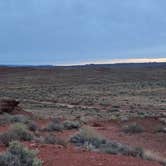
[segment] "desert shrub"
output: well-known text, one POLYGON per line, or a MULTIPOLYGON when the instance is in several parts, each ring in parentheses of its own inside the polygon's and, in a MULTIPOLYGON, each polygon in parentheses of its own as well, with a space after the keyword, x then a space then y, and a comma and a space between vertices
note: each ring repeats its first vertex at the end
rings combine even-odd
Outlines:
POLYGON ((136 123, 132 123, 132 124, 127 125, 123 127, 123 131, 126 133, 132 133, 130 134, 140 133, 144 131, 144 128, 140 125, 136 123))
POLYGON ((0 134, 0 143, 4 144, 4 145, 8 146, 11 141, 18 140, 28 141, 32 140, 33 137, 31 133, 29 133, 25 125, 21 124, 15 124, 10 130, 4 133, 0 134))
POLYGON ((7 132, 0 134, 0 143, 6 145, 4 146, 8 146, 11 141, 17 140, 16 134, 10 131, 8 132, 7 132))
POLYGON ((38 126, 36 122, 32 121, 30 121, 27 125, 29 130, 31 131, 35 131, 34 132, 38 129, 38 126))
POLYGON ((63 129, 63 125, 62 124, 58 124, 56 123, 50 122, 45 129, 47 131, 62 131, 63 129))
POLYGON ((65 147, 67 147, 67 141, 66 141, 51 134, 47 135, 49 136, 44 137, 44 139, 42 143, 49 144, 54 144, 61 145, 65 147))
POLYGON ((10 123, 11 119, 9 115, 7 114, 2 114, 4 115, 0 117, 0 125, 2 125, 10 123))
POLYGON ((20 140, 28 141, 32 139, 33 137, 31 133, 29 132, 28 131, 26 126, 20 123, 17 123, 13 125, 11 129, 11 131, 15 133, 20 140))
POLYGON ((119 109, 117 108, 113 108, 109 110, 107 111, 109 112, 119 112, 119 109))
POLYGON ((102 106, 109 106, 110 105, 110 101, 107 99, 103 99, 98 103, 102 106))
POLYGON ((6 152, 0 155, 0 165, 3 166, 42 166, 42 161, 40 160, 36 157, 37 153, 36 151, 30 150, 22 145, 22 144, 16 141, 14 141, 10 143, 9 148, 6 152))
POLYGON ((104 138, 96 132, 96 131, 89 127, 87 127, 82 129, 81 129, 79 133, 73 136, 70 140, 70 141, 78 146, 80 146, 84 147, 89 150, 97 151, 110 154, 118 154, 130 156, 137 157, 142 157, 143 155, 143 150, 140 148, 134 148, 130 147, 127 145, 123 144, 110 140, 108 140, 104 138))
POLYGON ((99 147, 101 143, 102 144, 106 143, 105 142, 105 139, 100 135, 93 129, 89 127, 85 127, 81 129, 80 132, 72 137, 71 137, 70 141, 75 144, 79 146, 83 146, 87 147, 91 146, 95 148, 99 147))
POLYGON ((30 118, 24 115, 13 115, 12 117, 11 115, 11 120, 9 120, 13 123, 28 123, 29 119, 30 118))
POLYGON ((51 135, 46 136, 44 139, 44 143, 49 144, 56 144, 56 137, 55 136, 50 134, 51 135))
POLYGON ((17 123, 27 123, 29 121, 29 117, 28 117, 24 115, 11 115, 7 113, 4 113, 0 118, 0 122, 1 126, 2 124, 17 123))
POLYGON ((141 148, 133 148, 127 145, 123 144, 113 141, 109 141, 111 140, 107 141, 108 142, 100 147, 100 151, 105 153, 112 154, 116 154, 120 155, 118 154, 129 156, 138 157, 142 157, 143 155, 143 149, 141 148))
POLYGON ((61 123, 60 118, 55 118, 57 117, 53 118, 52 117, 52 122, 58 124, 60 124, 61 123))
POLYGON ((49 123, 47 127, 48 131, 62 131, 63 130, 63 126, 60 124, 56 124, 52 122, 50 123, 49 123))
POLYGON ((164 166, 166 165, 166 159, 159 154, 158 153, 147 150, 144 150, 143 158, 146 160, 149 160, 158 162, 164 166))
POLYGON ((80 123, 77 121, 64 121, 63 125, 65 129, 69 129, 68 130, 72 129, 76 129, 80 128, 80 123))

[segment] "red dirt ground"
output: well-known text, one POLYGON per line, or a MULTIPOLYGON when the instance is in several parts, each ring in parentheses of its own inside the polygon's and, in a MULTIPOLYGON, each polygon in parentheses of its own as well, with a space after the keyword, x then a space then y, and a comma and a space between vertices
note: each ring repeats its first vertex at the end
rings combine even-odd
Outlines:
POLYGON ((9 129, 9 126, 5 125, 1 126, 3 125, 0 125, 0 133, 5 132, 9 129))
MULTIPOLYGON (((43 166, 101 166, 160 166, 160 164, 156 162, 143 160, 139 158, 127 157, 129 156, 112 155, 99 153, 82 150, 70 144, 65 148, 60 145, 51 145, 41 144, 26 142, 25 144, 30 148, 39 151, 39 158, 41 158, 43 162, 43 166)), ((91 124, 102 134, 108 138, 113 139, 122 143, 128 144, 132 146, 137 146, 162 153, 164 155, 166 155, 165 149, 166 147, 165 138, 166 140, 166 135, 162 134, 164 135, 154 133, 154 127, 160 123, 154 119, 149 119, 139 120, 135 119, 129 122, 99 122, 91 124), (133 121, 143 125, 146 132, 139 134, 135 134, 131 135, 123 133, 120 127, 126 124, 134 122, 133 121), (161 146, 161 142, 164 144, 161 146)), ((57 132, 54 133, 56 136, 66 140, 70 138, 70 136, 74 134, 77 130, 68 130, 61 132, 57 133, 57 132)), ((39 120, 37 122, 40 127, 44 127, 50 120, 39 120)), ((4 131, 8 130, 9 126, 0 126, 0 132, 4 132, 4 131)), ((7 149, 1 145, 0 148, 0 153, 7 149)), ((46 133, 42 133, 45 135, 46 133)))
MULTIPOLYGON (((159 166, 160 164, 151 161, 147 161, 137 158, 129 157, 125 156, 111 155, 98 153, 90 152, 83 150, 81 150, 69 144, 67 148, 61 146, 53 145, 46 145, 32 144, 28 143, 28 147, 39 150, 39 156, 44 162, 44 166, 55 166, 59 165, 64 166, 68 165, 69 166, 105 166, 159 166)), ((151 119, 141 120, 134 119, 129 122, 97 122, 95 125, 97 130, 108 138, 114 139, 120 142, 128 144, 132 146, 138 146, 145 147, 150 150, 149 146, 154 148, 152 149, 158 151, 162 152, 161 148, 160 141, 164 142, 163 140, 157 141, 157 139, 164 139, 157 136, 154 132, 154 127, 160 123, 155 119, 151 119), (120 131, 122 126, 129 123, 136 122, 143 125, 146 131, 142 138, 141 134, 131 135, 125 134, 120 131), (144 140, 147 137, 150 141, 144 140), (155 138, 151 138, 152 135, 155 138)), ((55 132, 54 134, 58 137, 62 139, 68 140, 77 130, 67 130, 62 132, 55 132)), ((49 121, 45 120, 41 120, 37 122, 40 126, 44 127, 49 121)))
POLYGON ((74 147, 70 146, 66 149, 60 146, 50 145, 42 145, 32 144, 28 144, 29 147, 34 149, 34 148, 39 150, 39 156, 44 162, 44 166, 91 166, 159 166, 161 165, 155 162, 142 160, 143 159, 128 157, 124 156, 112 155, 98 153, 85 151, 78 149, 74 147))
POLYGON ((150 150, 154 152, 159 153, 161 156, 166 157, 166 134, 164 133, 158 133, 154 132, 156 128, 160 123, 159 121, 151 118, 152 119, 135 119, 131 120, 128 122, 101 122, 97 125, 100 125, 100 127, 95 127, 95 129, 107 138, 114 140, 136 147, 141 147, 145 149, 150 150), (142 125, 145 129, 145 132, 137 134, 127 134, 121 131, 123 125, 129 124, 133 122, 137 122, 137 123, 142 125))

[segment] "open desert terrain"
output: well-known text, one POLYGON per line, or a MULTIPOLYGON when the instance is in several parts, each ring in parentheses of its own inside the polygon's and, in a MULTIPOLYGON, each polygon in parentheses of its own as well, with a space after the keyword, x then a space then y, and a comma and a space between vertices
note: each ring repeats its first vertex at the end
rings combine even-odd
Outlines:
MULTIPOLYGON (((21 67, 3 66, 0 67, 0 153, 13 153, 12 148, 11 141, 18 141, 30 150, 36 150, 36 156, 33 163, 25 166, 94 166, 158 166, 166 164, 166 63, 154 63, 150 64, 89 65, 81 66, 70 66, 66 67, 40 66, 36 67, 30 66, 21 67)), ((0 164, 5 166, 5 157, 0 155, 0 164)), ((7 160, 11 159, 8 154, 7 160)), ((16 157, 12 160, 16 161, 16 157)))

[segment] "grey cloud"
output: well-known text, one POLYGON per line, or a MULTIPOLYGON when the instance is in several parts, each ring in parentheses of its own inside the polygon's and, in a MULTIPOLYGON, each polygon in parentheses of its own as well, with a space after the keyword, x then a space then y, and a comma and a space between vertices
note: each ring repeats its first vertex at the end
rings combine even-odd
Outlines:
MULTIPOLYGON (((166 1, 162 0, 114 0, 46 0, 48 1, 40 0, 29 0, 25 1, 19 0, 15 1, 11 0, 0 0, 0 56, 5 62, 5 57, 23 57, 30 62, 34 59, 35 61, 48 59, 48 61, 57 60, 68 60, 72 56, 78 60, 83 58, 88 59, 98 58, 102 56, 105 58, 116 58, 120 49, 125 54, 118 57, 129 57, 133 56, 126 51, 125 50, 141 50, 146 47, 149 48, 162 45, 166 42, 165 36, 166 20, 165 22, 166 10, 166 1)), ((141 51, 140 55, 136 54, 138 56, 145 56, 141 51)), ((151 54, 151 51, 146 51, 146 54, 151 54)))

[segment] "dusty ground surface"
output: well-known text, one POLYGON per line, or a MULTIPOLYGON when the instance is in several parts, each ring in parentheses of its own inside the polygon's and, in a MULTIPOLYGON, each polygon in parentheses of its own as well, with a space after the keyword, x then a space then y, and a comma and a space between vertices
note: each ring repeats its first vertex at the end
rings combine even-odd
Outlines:
POLYGON ((90 152, 88 152, 77 150, 71 147, 72 148, 65 149, 57 148, 50 146, 44 146, 39 148, 40 153, 39 156, 44 159, 45 163, 43 164, 46 166, 54 166, 58 165, 65 166, 65 165, 72 166, 86 166, 84 165, 93 166, 138 166, 159 166, 159 164, 154 162, 144 161, 140 159, 131 158, 131 157, 118 156, 108 155, 90 152))
POLYGON ((135 111, 135 112, 144 111, 154 111, 163 112, 166 108, 166 69, 165 64, 158 67, 129 67, 118 67, 114 68, 108 67, 93 67, 61 68, 0 68, 0 98, 8 97, 18 99, 26 110, 36 113, 39 117, 39 114, 43 116, 62 116, 71 117, 79 115, 84 116, 87 118, 90 116, 96 118, 110 118, 112 114, 110 108, 118 106, 120 110, 135 111))
MULTIPOLYGON (((133 119, 127 122, 116 122, 118 121, 110 122, 98 122, 99 127, 95 127, 95 129, 99 131, 104 136, 113 140, 116 140, 123 143, 131 145, 135 147, 144 147, 144 148, 160 154, 162 156, 166 158, 166 149, 165 151, 166 144, 165 139, 166 141, 166 134, 164 133, 156 133, 154 129, 154 126, 157 126, 161 124, 159 121, 152 118, 150 119, 133 119), (144 127, 145 131, 143 133, 135 134, 127 134, 122 131, 122 126, 133 123, 134 122, 136 122, 144 127)), ((93 122, 92 125, 93 127, 93 122)))
MULTIPOLYGON (((166 66, 164 65, 161 67, 129 67, 121 68, 99 67, 67 68, 8 68, 0 67, 0 98, 10 98, 19 100, 23 109, 21 113, 26 116, 34 117, 35 121, 41 129, 50 122, 52 117, 58 117, 62 120, 78 120, 86 125, 91 126, 108 139, 114 140, 135 147, 140 147, 155 152, 166 159, 166 133, 155 131, 157 127, 163 125, 160 120, 166 112, 166 66), (136 134, 127 134, 122 131, 123 126, 132 123, 138 123, 144 127, 144 132, 136 134)), ((39 156, 44 162, 44 166, 55 166, 59 165, 64 166, 135 166, 157 166, 161 164, 153 161, 147 161, 139 158, 135 158, 126 156, 114 155, 93 152, 81 149, 69 143, 66 148, 60 145, 54 145, 42 144, 31 142, 24 143, 30 148, 39 150, 39 156)), ((52 132, 52 134, 62 139, 68 141, 78 130, 65 130, 61 132, 52 132)), ((0 125, 0 133, 8 131, 10 126, 9 124, 5 125, 0 125)), ((38 131, 37 134, 44 136, 50 133, 46 131, 38 131)), ((7 150, 5 146, 0 145, 0 152, 7 150)), ((13 115, 16 115, 21 112, 14 112, 13 115)))

